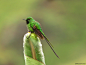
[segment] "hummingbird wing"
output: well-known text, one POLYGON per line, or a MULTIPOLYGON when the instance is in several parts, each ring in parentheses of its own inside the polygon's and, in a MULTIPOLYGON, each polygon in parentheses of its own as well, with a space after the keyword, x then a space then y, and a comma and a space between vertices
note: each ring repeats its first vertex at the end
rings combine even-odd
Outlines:
POLYGON ((37 30, 37 28, 34 24, 33 29, 35 33, 39 38, 44 39, 43 35, 42 34, 38 28, 37 30))

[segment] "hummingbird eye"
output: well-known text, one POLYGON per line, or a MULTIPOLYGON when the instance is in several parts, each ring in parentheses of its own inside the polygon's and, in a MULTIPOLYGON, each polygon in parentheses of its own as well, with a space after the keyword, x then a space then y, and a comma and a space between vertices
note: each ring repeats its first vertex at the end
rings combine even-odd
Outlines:
POLYGON ((31 19, 26 19, 29 20, 31 19))

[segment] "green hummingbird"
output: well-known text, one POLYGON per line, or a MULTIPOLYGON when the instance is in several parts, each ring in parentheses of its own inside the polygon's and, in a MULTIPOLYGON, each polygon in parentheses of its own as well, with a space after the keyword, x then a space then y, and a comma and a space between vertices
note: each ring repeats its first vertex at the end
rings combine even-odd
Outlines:
POLYGON ((35 33, 40 39, 44 39, 44 37, 46 41, 56 56, 59 58, 59 57, 53 49, 53 47, 51 43, 50 43, 48 39, 43 32, 41 28, 40 24, 31 17, 28 17, 26 20, 27 27, 28 29, 31 33, 35 33))

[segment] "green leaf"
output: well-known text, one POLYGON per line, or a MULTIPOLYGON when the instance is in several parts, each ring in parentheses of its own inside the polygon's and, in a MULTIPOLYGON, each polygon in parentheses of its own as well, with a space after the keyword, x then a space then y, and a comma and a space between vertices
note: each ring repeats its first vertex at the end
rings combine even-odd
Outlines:
POLYGON ((25 34, 24 37, 23 43, 24 51, 25 64, 28 65, 45 65, 45 61, 44 56, 42 49, 42 45, 40 40, 35 33, 33 33, 29 32, 25 34))

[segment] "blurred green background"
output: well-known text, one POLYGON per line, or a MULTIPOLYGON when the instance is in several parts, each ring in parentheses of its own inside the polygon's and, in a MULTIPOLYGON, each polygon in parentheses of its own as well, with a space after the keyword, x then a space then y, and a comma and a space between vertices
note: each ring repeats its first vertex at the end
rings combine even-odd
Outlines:
POLYGON ((75 65, 75 63, 86 63, 86 4, 85 0, 0 0, 0 65, 25 65, 24 61, 23 50, 23 37, 26 32, 27 34, 27 30, 26 23, 23 19, 25 19, 28 17, 32 17, 40 23, 45 34, 50 41, 52 43, 57 54, 60 58, 60 59, 57 58, 52 51, 48 45, 45 40, 41 40, 43 45, 43 50, 44 52, 46 65, 75 65))

